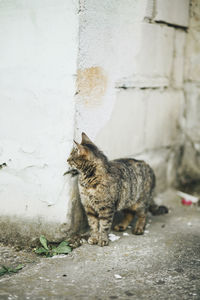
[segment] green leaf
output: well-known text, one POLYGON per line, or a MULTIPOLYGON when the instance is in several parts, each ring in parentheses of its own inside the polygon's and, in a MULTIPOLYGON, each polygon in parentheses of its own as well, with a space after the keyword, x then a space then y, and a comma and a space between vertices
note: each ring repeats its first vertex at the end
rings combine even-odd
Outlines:
POLYGON ((18 271, 24 268, 24 265, 20 264, 15 268, 17 271, 18 271))
POLYGON ((68 241, 64 241, 59 244, 63 244, 61 243, 65 244, 67 247, 69 244, 69 242, 68 241))
POLYGON ((66 254, 71 252, 72 251, 71 247, 68 246, 68 242, 64 241, 60 243, 56 248, 52 250, 54 252, 52 253, 61 254, 66 254))
POLYGON ((53 253, 49 252, 48 252, 45 254, 47 258, 50 257, 54 256, 53 255, 53 253))
POLYGON ((1 276, 8 272, 8 271, 7 267, 3 266, 2 267, 0 270, 0 276, 1 276))
POLYGON ((47 245, 47 238, 46 240, 45 236, 41 235, 40 237, 40 241, 43 247, 47 250, 49 250, 48 246, 47 245))
POLYGON ((0 276, 1 276, 7 273, 16 273, 24 267, 25 266, 21 264, 19 265, 15 268, 5 267, 7 266, 2 266, 2 268, 0 270, 0 276))
POLYGON ((8 273, 17 273, 19 271, 14 268, 8 268, 8 273))
POLYGON ((35 253, 40 254, 45 254, 49 252, 49 250, 45 249, 42 247, 41 248, 37 248, 35 251, 35 253))

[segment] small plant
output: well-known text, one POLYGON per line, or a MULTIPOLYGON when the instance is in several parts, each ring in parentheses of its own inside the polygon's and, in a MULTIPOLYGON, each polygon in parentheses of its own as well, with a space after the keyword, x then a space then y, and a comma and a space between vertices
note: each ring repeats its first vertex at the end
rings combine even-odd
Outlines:
POLYGON ((67 241, 62 241, 58 246, 54 246, 48 245, 47 238, 46 240, 45 236, 41 235, 40 238, 40 243, 41 243, 43 247, 37 248, 35 251, 35 253, 42 255, 45 255, 47 257, 51 257, 60 254, 67 254, 71 252, 72 250, 67 241))
POLYGON ((24 267, 24 265, 20 264, 15 268, 8 267, 3 265, 1 269, 0 270, 0 276, 2 276, 6 274, 15 273, 16 273, 24 267))

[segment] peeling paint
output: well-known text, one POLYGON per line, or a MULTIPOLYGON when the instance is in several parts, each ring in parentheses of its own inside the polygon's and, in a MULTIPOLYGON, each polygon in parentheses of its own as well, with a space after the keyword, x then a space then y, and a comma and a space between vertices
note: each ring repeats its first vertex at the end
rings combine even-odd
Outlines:
POLYGON ((5 163, 0 164, 0 169, 1 169, 7 166, 8 165, 4 162, 5 163))
POLYGON ((97 105, 101 103, 101 100, 104 95, 106 91, 107 85, 107 78, 104 71, 101 67, 97 66, 93 67, 83 69, 79 69, 77 73, 77 90, 78 98, 82 101, 83 101, 85 105, 94 106, 92 105, 97 105))

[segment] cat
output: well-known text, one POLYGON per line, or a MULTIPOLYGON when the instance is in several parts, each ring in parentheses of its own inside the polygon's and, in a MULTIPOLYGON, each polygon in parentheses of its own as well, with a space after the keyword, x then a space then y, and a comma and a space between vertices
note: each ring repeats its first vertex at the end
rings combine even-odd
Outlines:
POLYGON ((153 214, 163 214, 168 212, 167 206, 157 206, 153 200, 153 192, 155 185, 155 176, 151 167, 143 161, 137 160, 130 158, 117 159, 109 161, 108 159, 89 138, 85 133, 82 133, 82 140, 80 144, 74 141, 75 145, 67 161, 70 166, 78 170, 78 181, 81 200, 87 216, 91 232, 88 242, 90 244, 97 244, 100 246, 106 246, 109 242, 108 235, 111 229, 113 219, 115 211, 123 211, 124 215, 124 219, 113 228, 119 232, 127 229, 135 214, 137 217, 137 221, 135 226, 132 231, 135 234, 139 235, 144 233, 146 218, 148 210, 153 214))

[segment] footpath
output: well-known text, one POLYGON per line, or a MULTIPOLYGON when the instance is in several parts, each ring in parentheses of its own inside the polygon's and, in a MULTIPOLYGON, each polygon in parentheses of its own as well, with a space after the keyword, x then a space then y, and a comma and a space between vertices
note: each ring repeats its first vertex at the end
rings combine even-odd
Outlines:
POLYGON ((111 239, 109 246, 103 247, 85 244, 65 256, 61 255, 50 258, 44 258, 33 253, 17 252, 12 248, 1 246, 0 250, 1 258, 0 264, 15 266, 23 263, 25 267, 16 274, 0 276, 0 300, 26 299, 41 300, 70 300, 83 299, 92 300, 117 299, 121 300, 126 299, 188 299, 200 300, 200 207, 183 205, 174 191, 168 191, 160 196, 160 201, 168 205, 170 214, 159 216, 149 216, 144 236, 136 236, 131 234, 131 228, 124 233, 112 232, 111 239))

